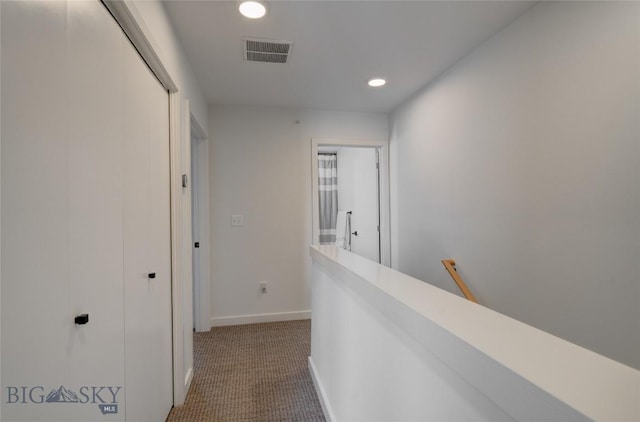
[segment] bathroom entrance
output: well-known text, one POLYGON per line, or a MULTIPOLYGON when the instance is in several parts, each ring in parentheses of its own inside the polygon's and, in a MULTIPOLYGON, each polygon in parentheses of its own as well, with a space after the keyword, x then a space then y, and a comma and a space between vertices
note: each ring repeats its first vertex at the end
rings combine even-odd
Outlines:
POLYGON ((383 145, 361 143, 357 144, 332 142, 330 143, 315 142, 313 150, 314 186, 314 243, 336 245, 378 263, 384 263, 383 232, 384 227, 382 223, 384 212, 382 197, 384 188, 381 160, 384 155, 383 145))

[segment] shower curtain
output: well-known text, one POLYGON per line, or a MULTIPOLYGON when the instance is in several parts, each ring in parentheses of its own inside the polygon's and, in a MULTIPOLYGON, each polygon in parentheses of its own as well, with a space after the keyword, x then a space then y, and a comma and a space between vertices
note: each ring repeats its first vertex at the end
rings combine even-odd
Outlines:
POLYGON ((320 244, 331 244, 335 243, 336 237, 336 220, 338 209, 337 172, 337 154, 318 153, 318 183, 319 205, 319 227, 320 231, 319 240, 320 244))

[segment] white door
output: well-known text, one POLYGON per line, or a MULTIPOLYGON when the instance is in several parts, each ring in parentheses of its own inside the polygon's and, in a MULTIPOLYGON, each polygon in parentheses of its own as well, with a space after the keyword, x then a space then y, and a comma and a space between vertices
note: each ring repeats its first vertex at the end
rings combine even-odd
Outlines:
MULTIPOLYGON (((120 109, 125 92, 123 84, 124 80, 120 59, 124 51, 129 47, 102 4, 93 2, 68 2, 67 7, 67 52, 64 58, 68 75, 66 97, 58 98, 58 107, 68 109, 66 153, 68 165, 66 181, 69 230, 68 248, 69 258, 69 310, 74 315, 85 313, 89 315, 89 324, 72 326, 70 342, 67 346, 69 363, 68 384, 60 384, 77 393, 79 400, 85 400, 82 395, 88 393, 90 400, 84 405, 73 408, 73 414, 64 419, 91 420, 108 417, 123 420, 125 393, 123 340, 124 305, 122 297, 123 243, 122 218, 123 196, 122 152, 125 141, 122 113, 113 111, 120 109)), ((32 255, 33 262, 37 265, 39 258, 32 255)), ((42 217, 49 218, 46 208, 42 217)), ((53 302, 50 306, 64 306, 53 302)), ((65 322, 71 323, 69 316, 65 322)))
POLYGON ((118 59, 124 44, 111 18, 100 3, 2 2, 2 187, 2 420, 28 421, 47 420, 84 421, 101 419, 124 420, 124 375, 122 273, 122 176, 118 166, 122 152, 122 117, 115 113, 122 101, 122 75, 117 70, 118 59), (84 313, 90 315, 87 325, 76 325, 74 317, 84 313))
POLYGON ((377 157, 377 152, 376 148, 352 147, 339 148, 337 155, 338 195, 338 206, 340 210, 351 211, 351 251, 376 262, 380 262, 379 229, 379 181, 377 157))
POLYGON ((125 117, 124 179, 124 278, 126 419, 132 421, 164 421, 173 403, 172 372, 170 211, 169 150, 169 109, 168 94, 147 67, 134 49, 126 49, 124 57, 126 97, 123 106, 125 117))
POLYGON ((199 296, 201 276, 200 271, 200 229, 199 202, 200 198, 199 191, 199 163, 197 155, 197 139, 191 137, 191 172, 190 176, 191 186, 191 199, 192 233, 193 252, 192 257, 192 298, 193 308, 192 317, 193 317, 191 330, 198 329, 197 325, 200 318, 200 300, 199 296))

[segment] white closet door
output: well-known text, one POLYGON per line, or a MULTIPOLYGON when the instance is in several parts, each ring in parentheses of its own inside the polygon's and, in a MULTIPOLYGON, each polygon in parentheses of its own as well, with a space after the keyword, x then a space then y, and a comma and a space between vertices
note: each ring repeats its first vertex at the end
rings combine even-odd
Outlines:
POLYGON ((124 420, 124 347, 122 229, 122 177, 123 117, 119 108, 123 95, 120 56, 126 41, 112 18, 99 2, 2 2, 2 246, 2 420, 52 421, 124 420), (80 313, 89 313, 89 324, 76 326, 73 318, 80 313), (109 405, 113 414, 105 416, 99 405, 109 405))
POLYGON ((2 2, 2 156, 1 161, 2 247, 2 421, 86 421, 99 420, 164 421, 172 401, 168 108, 168 97, 102 4, 97 1, 46 1, 2 2), (90 314, 87 325, 76 325, 73 318, 80 313, 90 314), (155 279, 147 279, 149 272, 156 272, 155 279), (45 402, 51 391, 54 402, 45 402))
POLYGON ((124 226, 125 286, 125 328, 126 418, 132 421, 164 421, 172 405, 171 280, 170 255, 169 178, 169 158, 168 95, 133 49, 126 52, 123 62, 126 66, 125 127, 126 137, 124 174, 125 178, 124 226))
POLYGON ((123 179, 124 117, 120 107, 124 96, 124 76, 121 58, 124 51, 131 48, 117 24, 98 1, 68 2, 67 31, 68 105, 69 109, 68 140, 68 216, 71 226, 69 244, 69 263, 70 311, 74 314, 89 313, 89 324, 75 327, 70 339, 69 356, 71 363, 69 375, 71 385, 110 387, 102 390, 92 405, 77 406, 72 417, 77 420, 115 419, 124 420, 125 382, 124 374, 123 231, 123 179), (101 406, 108 406, 112 414, 102 415, 101 406))
POLYGON ((171 252, 170 185, 169 102, 168 93, 154 77, 152 81, 150 98, 153 105, 149 121, 150 145, 149 155, 151 187, 150 200, 151 206, 149 218, 151 229, 151 235, 148 240, 151 246, 150 267, 156 274, 155 284, 145 297, 150 303, 150 311, 153 315, 148 321, 148 329, 154 332, 153 345, 141 344, 146 351, 152 348, 157 367, 149 374, 144 375, 155 384, 146 386, 145 394, 150 396, 149 400, 155 400, 157 405, 148 410, 143 402, 140 407, 148 412, 149 420, 165 421, 173 403, 173 361, 171 290, 171 252))
POLYGON ((57 4, 1 2, 2 58, 2 161, 1 165, 2 225, 2 330, 2 420, 24 421, 60 417, 59 409, 32 403, 21 403, 24 395, 18 389, 19 401, 15 403, 9 389, 22 386, 42 386, 48 390, 66 382, 65 376, 70 368, 67 356, 67 343, 74 326, 69 305, 69 254, 69 222, 67 218, 67 108, 58 102, 66 95, 66 64, 56 59, 66 55, 66 5, 57 4), (54 80, 63 82, 53 85, 54 80))

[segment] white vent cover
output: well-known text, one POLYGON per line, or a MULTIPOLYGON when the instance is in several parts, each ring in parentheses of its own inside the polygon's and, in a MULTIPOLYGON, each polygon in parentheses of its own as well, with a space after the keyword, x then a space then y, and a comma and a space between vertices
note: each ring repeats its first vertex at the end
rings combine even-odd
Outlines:
POLYGON ((284 41, 264 39, 243 39, 243 47, 244 59, 248 61, 252 61, 272 63, 287 63, 287 62, 293 43, 289 41, 284 41))

